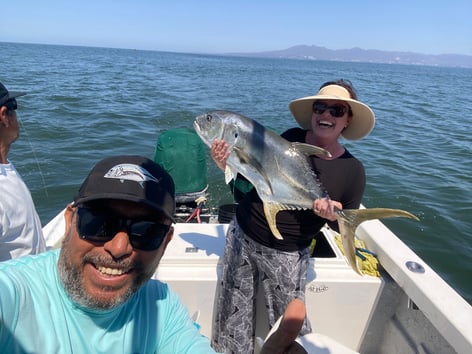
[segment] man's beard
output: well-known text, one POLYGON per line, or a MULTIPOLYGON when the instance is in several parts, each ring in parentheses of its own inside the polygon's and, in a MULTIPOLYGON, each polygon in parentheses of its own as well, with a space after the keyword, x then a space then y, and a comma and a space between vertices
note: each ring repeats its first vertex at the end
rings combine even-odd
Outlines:
MULTIPOLYGON (((99 299, 95 298, 85 290, 82 280, 84 275, 81 270, 86 262, 87 255, 82 261, 80 268, 75 266, 68 261, 71 257, 71 247, 65 239, 59 258, 58 269, 59 277, 66 292, 68 294, 72 301, 85 308, 97 310, 109 310, 117 307, 124 303, 134 295, 148 278, 142 275, 134 279, 134 281, 130 287, 124 292, 119 295, 110 296, 108 299, 99 299)), ((102 289, 106 290, 106 286, 102 289)))

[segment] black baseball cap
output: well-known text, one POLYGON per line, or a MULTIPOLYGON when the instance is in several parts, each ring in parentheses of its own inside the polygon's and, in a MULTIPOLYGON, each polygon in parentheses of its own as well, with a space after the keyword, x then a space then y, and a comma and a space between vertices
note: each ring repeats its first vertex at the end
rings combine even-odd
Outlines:
POLYGON ((25 95, 27 94, 24 92, 20 92, 8 91, 6 87, 1 83, 0 84, 0 107, 2 106, 8 101, 14 98, 25 95))
POLYGON ((106 199, 125 200, 144 204, 162 213, 167 217, 174 222, 175 206, 175 187, 172 177, 159 165, 153 161, 145 157, 139 156, 116 156, 106 158, 98 162, 93 168, 81 186, 78 194, 74 199, 74 204, 76 205, 88 202, 106 199))

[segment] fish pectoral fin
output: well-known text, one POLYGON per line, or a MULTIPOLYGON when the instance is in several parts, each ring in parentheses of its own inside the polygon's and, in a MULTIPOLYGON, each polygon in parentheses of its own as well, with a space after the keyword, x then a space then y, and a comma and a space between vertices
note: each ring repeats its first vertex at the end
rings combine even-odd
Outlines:
POLYGON ((270 180, 265 170, 258 160, 257 160, 253 158, 249 155, 242 149, 235 147, 233 151, 235 155, 239 160, 241 164, 243 164, 247 165, 256 170, 257 174, 259 174, 263 179, 265 184, 270 192, 271 193, 273 193, 272 184, 271 186, 270 180))
POLYGON ((369 208, 367 209, 346 209, 337 211, 337 219, 340 231, 345 256, 353 270, 362 275, 359 269, 355 252, 355 231, 360 224, 365 221, 370 220, 394 217, 404 217, 419 221, 418 217, 406 211, 398 209, 378 208, 369 208))
POLYGON ((233 149, 233 151, 235 155, 241 164, 250 164, 253 159, 251 158, 249 154, 247 154, 245 150, 240 148, 236 146, 234 146, 233 149))
POLYGON ((225 176, 225 183, 228 184, 229 184, 231 180, 235 179, 235 175, 236 176, 228 165, 227 165, 224 172, 225 176))
POLYGON ((291 144, 293 148, 297 149, 299 152, 307 156, 316 155, 323 155, 328 157, 332 157, 331 153, 328 151, 320 147, 304 143, 294 142, 291 143, 291 144))
POLYGON ((274 203, 264 203, 263 206, 264 206, 264 210, 265 216, 269 226, 272 233, 277 239, 282 240, 283 238, 276 226, 276 216, 279 211, 284 209, 280 204, 274 203))

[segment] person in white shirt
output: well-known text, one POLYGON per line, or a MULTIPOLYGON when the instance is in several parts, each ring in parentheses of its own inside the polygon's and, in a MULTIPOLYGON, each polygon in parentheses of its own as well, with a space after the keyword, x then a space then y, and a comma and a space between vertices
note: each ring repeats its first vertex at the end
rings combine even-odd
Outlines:
POLYGON ((4 85, 0 82, 0 262, 30 254, 36 254, 46 250, 46 244, 42 232, 41 222, 36 210, 30 193, 22 178, 8 158, 8 154, 12 143, 19 137, 19 126, 16 113, 17 106, 16 97, 24 95, 26 93, 8 91, 4 85))

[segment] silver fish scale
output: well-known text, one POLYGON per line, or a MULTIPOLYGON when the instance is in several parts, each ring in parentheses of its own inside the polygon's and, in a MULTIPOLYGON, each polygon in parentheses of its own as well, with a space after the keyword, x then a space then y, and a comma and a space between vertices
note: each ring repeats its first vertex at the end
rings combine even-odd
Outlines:
POLYGON ((315 174, 311 168, 306 156, 299 151, 287 140, 253 120, 233 112, 223 111, 211 111, 196 118, 194 126, 196 131, 209 147, 215 138, 222 139, 228 143, 231 152, 227 163, 234 176, 239 173, 249 180, 255 187, 262 201, 280 204, 281 209, 311 209, 313 200, 325 196, 315 174))

